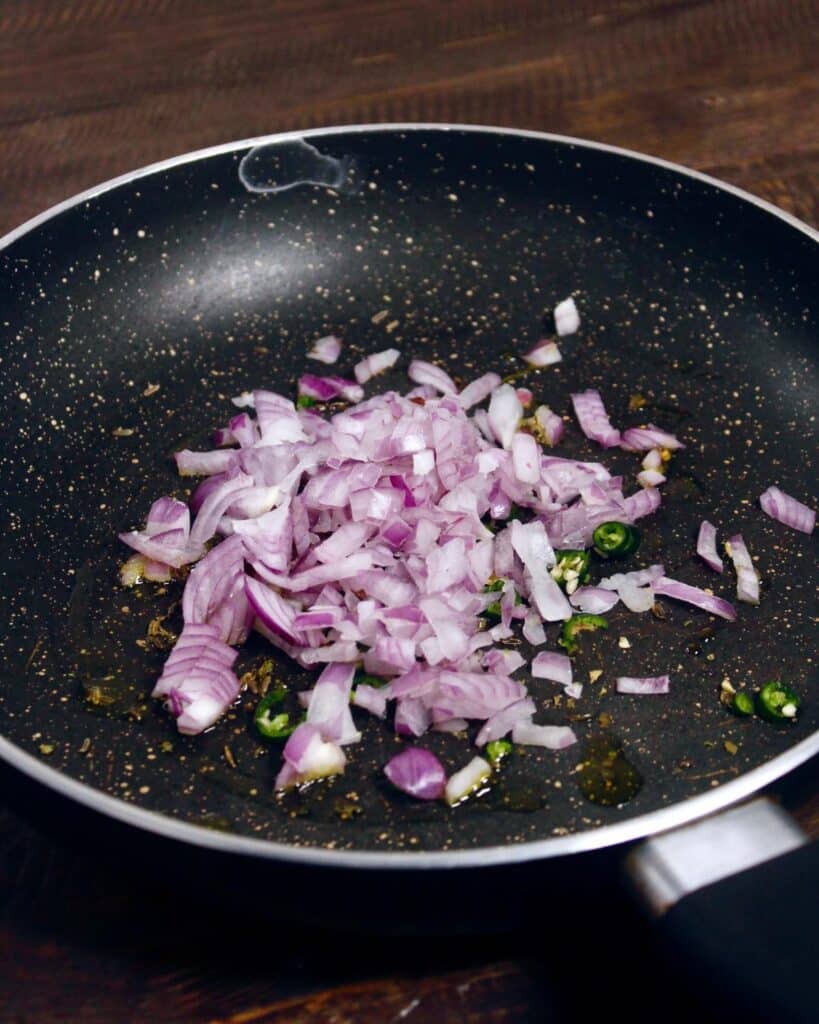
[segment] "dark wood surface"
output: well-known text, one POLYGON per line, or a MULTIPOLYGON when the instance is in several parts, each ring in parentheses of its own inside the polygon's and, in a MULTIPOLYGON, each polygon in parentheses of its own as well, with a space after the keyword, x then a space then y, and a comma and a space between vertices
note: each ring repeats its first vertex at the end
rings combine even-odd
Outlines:
MULTIPOLYGON (((41 209, 99 181, 186 150, 263 133, 325 124, 385 121, 459 121, 542 129, 615 143, 694 166, 753 191, 815 225, 819 222, 819 10, 816 0, 571 0, 344 0, 245 0, 0 0, 0 235, 41 209)), ((401 939, 315 932, 186 903, 185 896, 103 857, 73 836, 59 836, 31 822, 5 775, 0 820, 0 1020, 22 1024, 57 1022, 382 1022, 588 1020, 600 994, 635 1020, 726 1019, 707 1011, 619 889, 579 906, 575 920, 547 921, 533 931, 493 937, 401 939)), ((819 835, 819 770, 811 764, 772 789, 814 837, 819 835)))

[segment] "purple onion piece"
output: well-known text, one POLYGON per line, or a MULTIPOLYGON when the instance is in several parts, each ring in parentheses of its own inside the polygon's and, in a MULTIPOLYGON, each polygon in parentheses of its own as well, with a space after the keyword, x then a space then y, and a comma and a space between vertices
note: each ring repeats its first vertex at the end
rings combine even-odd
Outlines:
POLYGON ((446 784, 446 775, 440 762, 434 754, 421 748, 413 747, 394 756, 385 766, 384 771, 387 777, 394 786, 413 798, 423 800, 437 800, 443 795, 446 784))
POLYGON ((307 357, 326 364, 332 364, 336 362, 340 354, 342 346, 342 340, 333 334, 319 339, 315 342, 310 350, 306 353, 307 357))
POLYGON ((729 621, 734 621, 736 617, 736 610, 727 600, 707 593, 699 588, 662 576, 653 585, 655 595, 669 597, 692 605, 729 621))
POLYGON ((584 586, 577 589, 569 598, 569 603, 583 613, 596 614, 605 614, 618 603, 619 597, 616 591, 608 590, 601 587, 584 586))
POLYGON ((737 534, 729 539, 726 545, 726 549, 733 562, 737 575, 737 597, 740 601, 758 605, 760 597, 760 581, 748 549, 741 534, 737 534))
POLYGON ((522 416, 523 409, 516 393, 515 388, 508 384, 503 384, 493 392, 488 411, 488 424, 494 436, 505 450, 510 448, 522 416))
POLYGON ((539 368, 555 364, 562 361, 562 356, 559 348, 556 342, 550 338, 541 338, 533 348, 524 355, 523 359, 532 366, 539 368))
POLYGON ((619 444, 624 450, 638 452, 658 448, 672 450, 677 450, 685 447, 674 435, 652 425, 645 428, 630 428, 624 431, 619 444))
POLYGON ((533 660, 531 664, 531 673, 534 678, 541 678, 560 683, 565 686, 572 684, 572 662, 568 656, 554 652, 540 652, 533 660))
POLYGON ((589 389, 583 392, 571 394, 571 398, 575 413, 582 431, 589 438, 595 441, 605 448, 613 447, 620 443, 620 432, 612 426, 599 392, 593 389, 589 389))
POLYGON ((709 567, 719 573, 723 573, 723 563, 717 552, 716 543, 716 527, 706 520, 702 520, 699 530, 696 548, 697 553, 709 567))
POLYGON ((455 395, 457 389, 451 377, 445 371, 431 363, 421 360, 413 360, 410 364, 408 371, 409 378, 416 383, 422 385, 427 385, 444 394, 455 395))
POLYGON ((784 492, 777 487, 772 485, 760 496, 760 504, 764 512, 772 518, 783 524, 806 534, 811 534, 815 527, 816 515, 815 511, 784 492))
POLYGON ((304 374, 298 380, 298 394, 320 401, 330 401, 339 397, 353 403, 361 402, 364 394, 363 390, 356 382, 335 376, 321 377, 311 374, 304 374))
POLYGON ((565 430, 565 426, 561 417, 553 412, 548 406, 543 405, 538 407, 535 413, 535 419, 543 434, 548 445, 552 447, 558 444, 562 437, 565 430))
POLYGON ((487 373, 468 384, 458 396, 458 402, 463 409, 467 410, 481 402, 491 395, 493 391, 501 385, 502 381, 499 375, 492 373, 487 373))
POLYGON ((574 299, 571 296, 555 305, 553 313, 555 322, 555 326, 558 336, 564 336, 576 333, 580 325, 580 316, 574 299))
POLYGON ((400 351, 393 348, 370 354, 354 366, 354 374, 359 385, 365 383, 375 376, 394 365, 400 356, 400 351))
POLYGON ((577 741, 576 733, 569 727, 545 725, 539 725, 524 721, 515 726, 512 732, 513 742, 523 745, 539 746, 554 750, 560 750, 572 745, 577 741))
POLYGON ((665 694, 669 692, 670 680, 668 675, 654 677, 616 677, 616 689, 618 693, 626 694, 643 695, 665 694))

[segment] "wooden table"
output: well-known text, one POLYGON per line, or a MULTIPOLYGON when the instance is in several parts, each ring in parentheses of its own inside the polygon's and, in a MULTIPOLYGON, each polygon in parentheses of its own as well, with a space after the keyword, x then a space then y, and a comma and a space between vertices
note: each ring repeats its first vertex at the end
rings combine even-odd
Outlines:
MULTIPOLYGON (((475 122, 549 130, 615 143, 694 166, 751 190, 812 223, 819 224, 819 8, 815 0, 611 0, 451 0, 233 0, 0 0, 0 234, 54 202, 121 172, 191 149, 280 130, 326 124, 385 121, 475 122)), ((9 807, 0 810, 0 1021, 21 1024, 72 1022, 387 1022, 589 1020, 592 988, 628 1010, 632 1020, 679 1019, 685 1013, 714 1021, 653 941, 651 932, 618 891, 602 901, 589 920, 543 924, 546 931, 561 930, 567 954, 545 957, 542 935, 419 941, 318 933, 244 923, 241 914, 180 910, 184 896, 159 889, 78 847, 55 843, 9 807), (635 966, 617 966, 625 954, 635 966)), ((819 835, 819 769, 811 764, 774 789, 812 835, 819 835)))

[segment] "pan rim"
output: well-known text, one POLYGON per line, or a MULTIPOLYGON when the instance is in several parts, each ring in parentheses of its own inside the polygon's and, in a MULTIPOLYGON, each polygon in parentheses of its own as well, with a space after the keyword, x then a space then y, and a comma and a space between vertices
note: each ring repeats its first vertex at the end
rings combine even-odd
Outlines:
MULTIPOLYGON (((758 791, 819 753, 819 729, 789 749, 730 782, 679 802, 624 821, 573 834, 512 844, 447 851, 395 851, 331 850, 319 847, 295 846, 243 835, 217 832, 127 803, 49 766, 0 735, 0 758, 38 783, 107 817, 164 838, 215 851, 263 859, 340 869, 425 870, 500 866, 604 849, 672 829, 723 809, 758 791)), ((665 159, 605 143, 547 132, 460 123, 411 122, 332 126, 270 134, 203 148, 153 163, 100 183, 44 210, 0 238, 0 252, 61 213, 119 187, 171 168, 262 145, 300 139, 362 133, 431 131, 460 132, 535 139, 573 148, 604 152, 663 168, 726 192, 771 214, 819 244, 819 231, 760 197, 712 176, 665 159)))
POLYGON ((710 185, 755 205, 802 232, 814 241, 819 242, 819 229, 815 229, 806 222, 753 193, 701 171, 653 155, 607 143, 554 133, 479 124, 435 122, 383 122, 321 127, 262 135, 194 150, 148 164, 90 187, 46 209, 0 237, 0 251, 42 224, 75 206, 121 186, 162 171, 186 164, 260 145, 317 137, 380 132, 439 131, 511 136, 552 142, 574 147, 610 153, 657 166, 710 185))

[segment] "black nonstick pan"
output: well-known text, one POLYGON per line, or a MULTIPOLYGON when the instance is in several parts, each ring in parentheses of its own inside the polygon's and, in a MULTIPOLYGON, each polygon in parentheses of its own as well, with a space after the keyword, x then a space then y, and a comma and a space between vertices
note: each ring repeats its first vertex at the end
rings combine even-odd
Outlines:
MULTIPOLYGON (((375 126, 254 140, 182 157, 104 185, 51 210, 0 241, 0 317, 3 396, 2 492, 0 754, 15 769, 124 828, 134 845, 152 844, 205 872, 287 875, 280 912, 330 919, 342 907, 378 919, 386 892, 401 890, 389 913, 415 923, 440 917, 442 892, 466 928, 482 916, 475 901, 502 886, 511 919, 531 908, 537 879, 588 868, 603 851, 695 821, 742 800, 819 750, 813 622, 815 540, 766 518, 757 497, 772 482, 810 504, 815 453, 817 233, 779 211, 728 186, 656 160, 582 141, 509 131, 439 126, 375 126), (725 537, 742 531, 763 578, 762 602, 729 624, 668 601, 662 618, 613 611, 609 634, 588 636, 575 673, 603 672, 572 708, 537 690, 543 720, 573 724, 581 743, 562 752, 530 751, 514 759, 490 793, 455 809, 415 804, 390 791, 380 769, 399 745, 389 729, 369 720, 344 776, 278 800, 271 791, 279 759, 253 735, 251 693, 212 732, 186 739, 148 695, 165 654, 147 634, 151 623, 172 629, 179 588, 122 590, 116 573, 125 553, 115 534, 141 523, 154 496, 184 492, 169 456, 180 447, 202 445, 230 413, 230 397, 257 385, 291 393, 312 340, 334 331, 345 338, 342 371, 367 352, 395 345, 405 356, 385 385, 407 386, 402 370, 412 355, 438 361, 462 382, 490 369, 507 376, 524 368, 521 356, 549 326, 550 308, 571 293, 583 314, 581 330, 563 343, 564 361, 525 377, 537 397, 567 415, 571 390, 599 387, 618 426, 655 421, 685 437, 688 447, 674 459, 661 510, 645 523, 640 565, 662 559, 669 574, 732 598, 732 573, 717 579, 693 554, 697 525, 708 517, 725 537), (800 717, 783 728, 733 716, 719 699, 723 680, 752 689, 773 678, 787 680, 804 698, 800 717), (593 759, 601 736, 619 751, 627 782, 614 806, 589 800, 575 766, 593 759), (614 693, 614 676, 667 673, 673 680, 669 697, 633 698, 614 693)), ((440 735, 431 741, 450 768, 472 756, 464 740, 440 735)), ((806 871, 808 847, 777 861, 778 882, 806 871)), ((575 428, 560 453, 587 459, 600 456, 575 428)), ((275 668, 294 690, 309 683, 281 657, 275 668)), ((795 830, 788 838, 744 866, 801 844, 795 830)), ((606 464, 632 473, 634 456, 608 454, 606 464)), ((721 857, 723 839, 711 835, 706 859, 721 857)))

